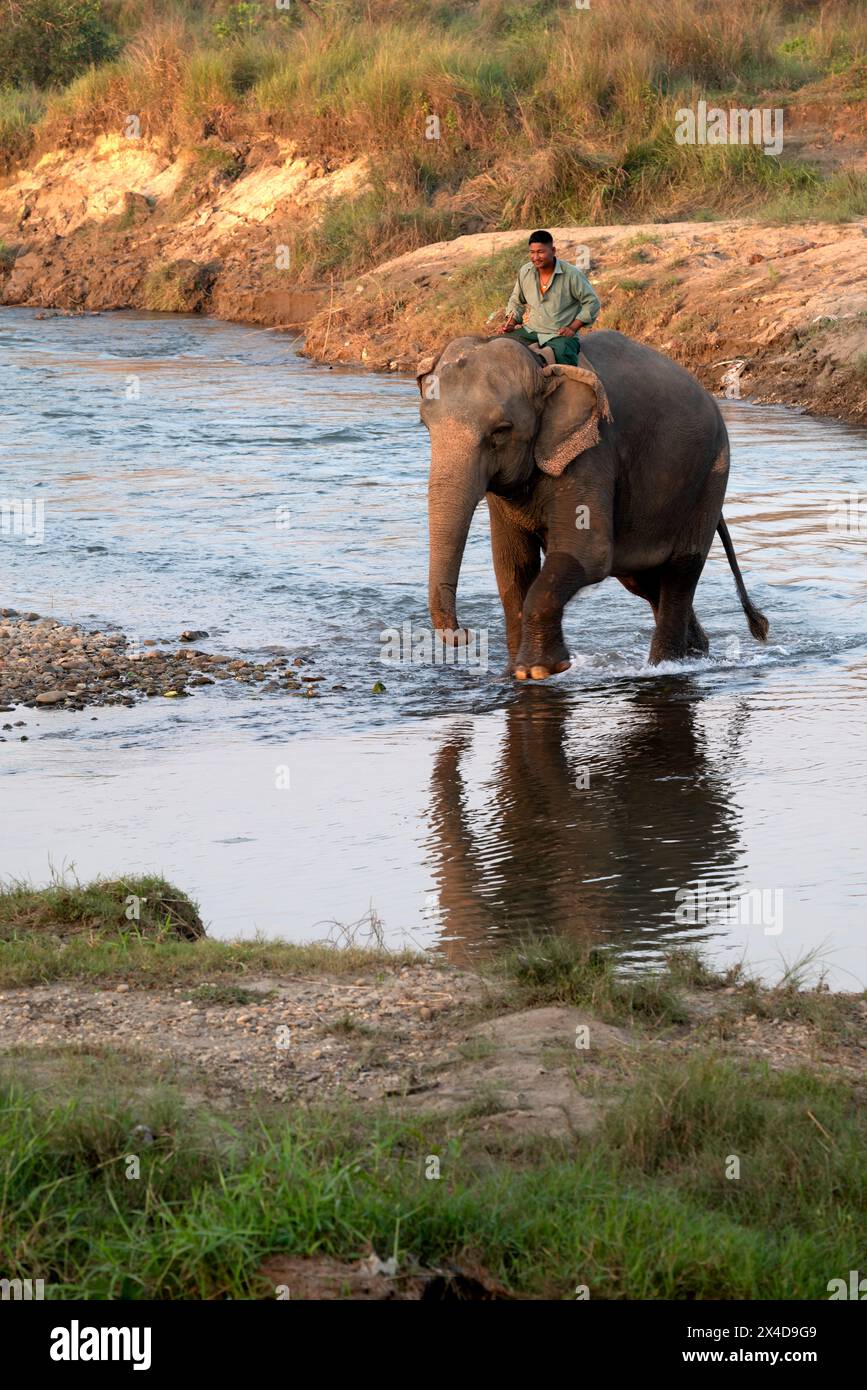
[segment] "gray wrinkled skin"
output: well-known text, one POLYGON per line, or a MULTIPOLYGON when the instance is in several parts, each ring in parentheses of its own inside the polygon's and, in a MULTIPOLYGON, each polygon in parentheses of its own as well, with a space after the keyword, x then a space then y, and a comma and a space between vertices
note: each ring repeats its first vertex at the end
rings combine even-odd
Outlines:
POLYGON ((505 617, 511 672, 519 679, 544 679, 569 667, 562 631, 563 606, 582 588, 612 575, 651 605, 656 623, 649 659, 653 663, 707 653, 708 640, 693 611, 693 596, 714 536, 719 527, 753 636, 763 640, 768 624, 748 599, 721 514, 730 464, 727 432, 716 402, 691 375, 668 358, 615 332, 598 332, 582 340, 582 351, 606 388, 612 419, 600 421, 599 440, 553 477, 540 469, 574 435, 596 401, 589 386, 542 370, 534 353, 508 336, 457 338, 419 367, 420 415, 430 434, 429 528, 430 540, 429 607, 436 630, 458 629, 456 591, 465 543, 475 506, 485 497, 490 511, 494 566, 505 617))

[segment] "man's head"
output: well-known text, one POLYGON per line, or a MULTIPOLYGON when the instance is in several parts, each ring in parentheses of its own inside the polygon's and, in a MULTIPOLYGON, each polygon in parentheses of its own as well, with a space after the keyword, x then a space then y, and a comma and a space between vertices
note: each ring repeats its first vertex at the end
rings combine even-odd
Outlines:
POLYGON ((534 267, 538 270, 544 270, 554 266, 556 259, 556 249, 554 245, 552 235, 547 230, 537 230, 532 233, 529 239, 529 258, 534 267))

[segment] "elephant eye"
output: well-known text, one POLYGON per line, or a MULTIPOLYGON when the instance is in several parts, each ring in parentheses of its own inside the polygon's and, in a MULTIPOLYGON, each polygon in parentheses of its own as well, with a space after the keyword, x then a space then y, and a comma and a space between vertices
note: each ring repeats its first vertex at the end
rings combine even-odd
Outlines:
POLYGON ((495 447, 499 447, 506 443, 512 430, 512 425, 509 423, 504 423, 495 428, 491 433, 490 438, 495 447))

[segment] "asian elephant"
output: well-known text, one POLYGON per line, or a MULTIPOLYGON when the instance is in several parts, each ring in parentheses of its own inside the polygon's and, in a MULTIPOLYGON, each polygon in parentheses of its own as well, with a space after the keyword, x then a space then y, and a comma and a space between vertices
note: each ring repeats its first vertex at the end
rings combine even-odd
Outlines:
POLYGON ((462 556, 474 510, 484 496, 488 503, 496 580, 505 615, 510 670, 517 679, 544 679, 570 666, 561 626, 564 605, 582 588, 612 576, 652 605, 656 625, 649 656, 651 664, 708 653, 708 639, 693 611, 693 596, 715 533, 720 534, 752 636, 765 641, 769 624, 748 597, 722 511, 729 468, 729 438, 716 401, 688 372, 668 358, 614 331, 599 331, 582 341, 582 366, 544 365, 536 352, 508 336, 461 336, 418 365, 421 417, 430 434, 429 528, 430 540, 429 605, 434 628, 458 640, 456 592, 462 556))

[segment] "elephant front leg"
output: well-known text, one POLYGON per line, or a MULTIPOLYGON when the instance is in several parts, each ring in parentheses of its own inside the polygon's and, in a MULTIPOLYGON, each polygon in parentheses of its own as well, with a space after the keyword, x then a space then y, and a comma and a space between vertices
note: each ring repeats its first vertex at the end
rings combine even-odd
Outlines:
POLYGON ((523 610, 526 597, 540 572, 541 554, 540 541, 536 535, 519 527, 504 514, 500 500, 490 495, 488 499, 491 524, 491 543, 497 585, 504 613, 509 660, 508 673, 512 673, 522 637, 523 610))
POLYGON ((562 618, 565 605, 582 588, 600 581, 610 573, 611 549, 606 541, 591 548, 580 556, 561 551, 550 552, 525 601, 521 643, 514 665, 514 676, 520 680, 540 680, 567 670, 571 664, 562 631, 562 618))
POLYGON ((583 568, 573 556, 557 553, 548 556, 525 601, 520 644, 513 662, 513 673, 518 680, 540 680, 568 669, 571 664, 562 631, 562 617, 565 604, 584 583, 583 568))

